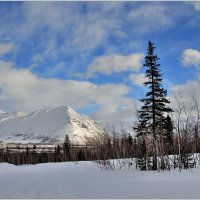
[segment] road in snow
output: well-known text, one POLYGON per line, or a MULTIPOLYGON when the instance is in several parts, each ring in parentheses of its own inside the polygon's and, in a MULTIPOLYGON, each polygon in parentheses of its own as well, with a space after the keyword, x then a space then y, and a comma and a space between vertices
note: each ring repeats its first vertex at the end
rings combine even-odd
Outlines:
POLYGON ((184 170, 180 172, 177 170, 173 170, 169 172, 142 172, 134 169, 110 170, 102 170, 95 165, 95 163, 89 162, 79 162, 79 164, 70 162, 66 163, 52 163, 33 165, 16 166, 5 163, 0 163, 0 198, 78 198, 154 198, 200 198, 200 168, 189 170, 184 170))

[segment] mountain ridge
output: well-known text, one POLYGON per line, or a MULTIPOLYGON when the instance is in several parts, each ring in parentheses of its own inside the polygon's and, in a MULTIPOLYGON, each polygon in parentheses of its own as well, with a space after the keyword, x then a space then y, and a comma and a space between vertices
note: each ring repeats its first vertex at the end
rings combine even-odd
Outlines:
POLYGON ((58 143, 63 142, 66 134, 68 135, 72 143, 79 144, 85 144, 88 140, 85 138, 90 138, 98 137, 104 135, 104 130, 96 122, 85 115, 82 115, 74 111, 71 107, 65 105, 52 108, 45 108, 36 110, 28 114, 27 115, 21 112, 5 113, 6 112, 0 113, 0 141, 6 142, 19 143, 53 143, 51 142, 58 143))

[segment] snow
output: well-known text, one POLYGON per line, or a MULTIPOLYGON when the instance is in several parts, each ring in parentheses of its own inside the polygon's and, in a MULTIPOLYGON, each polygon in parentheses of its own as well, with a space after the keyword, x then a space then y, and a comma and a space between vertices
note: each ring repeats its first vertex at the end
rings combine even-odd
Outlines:
POLYGON ((85 161, 77 163, 73 162, 57 163, 51 163, 32 165, 15 166, 10 164, 4 163, 0 163, 0 198, 47 198, 45 199, 54 198, 58 199, 61 198, 77 198, 75 199, 83 198, 87 199, 92 198, 158 198, 200 198, 200 192, 199 188, 200 182, 200 168, 196 168, 191 170, 182 170, 180 173, 178 170, 174 170, 162 172, 152 172, 154 171, 142 172, 137 170, 133 167, 129 169, 124 167, 122 170, 107 170, 101 169, 93 162, 87 162, 85 161))
POLYGON ((12 112, 8 113, 6 112, 0 111, 0 122, 4 121, 5 120, 16 118, 25 116, 26 115, 22 112, 12 112))
POLYGON ((71 108, 67 106, 61 106, 54 108, 50 108, 37 110, 27 115, 19 112, 17 113, 0 113, 0 135, 1 141, 5 142, 26 143, 36 143, 63 142, 66 134, 67 134, 72 142, 81 144, 85 142, 84 139, 86 137, 94 137, 100 135, 104 133, 103 129, 96 123, 88 117, 81 115, 77 113, 71 108))

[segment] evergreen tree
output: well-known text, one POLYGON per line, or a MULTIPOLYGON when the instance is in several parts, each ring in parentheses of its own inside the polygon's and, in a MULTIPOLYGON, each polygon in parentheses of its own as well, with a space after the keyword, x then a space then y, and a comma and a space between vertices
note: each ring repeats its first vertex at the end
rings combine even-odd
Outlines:
POLYGON ((127 138, 126 144, 127 154, 128 152, 128 157, 132 157, 132 152, 133 154, 132 148, 133 150, 133 139, 131 135, 130 136, 130 132, 127 138))
POLYGON ((36 149, 36 145, 34 145, 33 148, 33 150, 31 154, 31 162, 34 164, 38 163, 38 158, 36 149))
POLYGON ((133 143, 133 139, 131 135, 130 134, 129 132, 128 139, 128 144, 131 146, 133 143))
POLYGON ((106 145, 106 150, 107 158, 105 159, 111 159, 113 157, 113 153, 112 148, 111 140, 109 137, 106 145))
POLYGON ((78 153, 78 161, 82 161, 85 160, 85 154, 83 150, 81 148, 78 153))
POLYGON ((27 144, 26 151, 26 163, 29 164, 30 163, 30 159, 29 161, 30 157, 30 154, 28 145, 27 144))
POLYGON ((65 157, 68 161, 69 160, 71 159, 71 146, 70 141, 68 135, 66 135, 65 140, 63 145, 65 157))
POLYGON ((33 149, 33 153, 37 153, 36 149, 36 145, 34 143, 33 149))
POLYGON ((59 143, 56 148, 55 146, 54 157, 54 161, 57 162, 61 162, 62 160, 62 158, 61 151, 59 143))
POLYGON ((29 154, 29 148, 27 144, 26 150, 26 154, 29 154))
POLYGON ((145 76, 147 80, 144 82, 144 86, 148 88, 148 92, 146 93, 145 97, 140 100, 143 104, 141 108, 142 109, 138 111, 139 117, 139 123, 137 127, 134 128, 137 132, 137 137, 142 136, 150 134, 152 134, 153 138, 153 170, 157 170, 157 161, 156 144, 157 136, 159 136, 160 130, 164 126, 165 116, 166 115, 163 114, 172 112, 172 109, 167 106, 170 102, 166 97, 167 95, 167 90, 164 89, 162 85, 162 74, 160 69, 159 68, 160 64, 156 63, 159 59, 157 55, 154 52, 155 47, 154 44, 149 41, 147 50, 147 54, 145 58, 145 62, 144 67, 147 67, 145 76))
POLYGON ((138 147, 139 147, 138 151, 139 149, 137 161, 137 166, 140 170, 145 171, 147 170, 147 164, 146 149, 146 145, 144 137, 141 137, 138 141, 138 147))
POLYGON ((166 118, 165 117, 164 126, 164 143, 166 147, 167 153, 170 154, 171 154, 173 149, 172 150, 173 146, 173 123, 170 116, 168 114, 166 118))
POLYGON ((60 145, 58 144, 56 149, 56 153, 59 154, 60 154, 60 145))

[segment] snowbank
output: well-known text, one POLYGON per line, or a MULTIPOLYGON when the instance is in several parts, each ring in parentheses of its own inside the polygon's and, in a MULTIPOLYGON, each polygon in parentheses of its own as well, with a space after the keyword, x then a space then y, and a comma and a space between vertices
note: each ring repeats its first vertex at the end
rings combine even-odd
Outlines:
POLYGON ((118 170, 103 170, 97 167, 95 163, 91 162, 79 162, 78 164, 74 162, 69 162, 67 163, 52 163, 33 165, 16 166, 5 163, 0 163, 0 198, 61 198, 107 198, 200 198, 200 169, 198 168, 190 170, 184 170, 180 172, 177 170, 173 170, 169 172, 144 172, 138 171, 134 168, 118 170))

